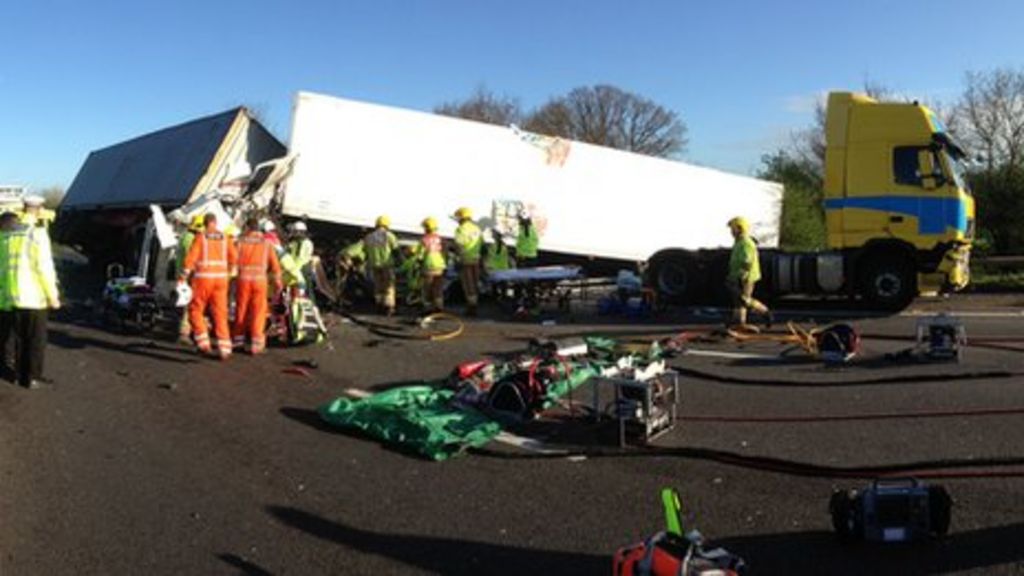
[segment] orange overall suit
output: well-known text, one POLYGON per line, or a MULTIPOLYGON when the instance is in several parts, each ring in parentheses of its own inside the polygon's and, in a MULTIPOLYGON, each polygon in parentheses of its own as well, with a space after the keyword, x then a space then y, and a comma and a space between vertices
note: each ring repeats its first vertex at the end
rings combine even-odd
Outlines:
POLYGON ((273 279, 276 290, 280 290, 282 279, 282 270, 276 253, 270 241, 259 231, 251 231, 241 238, 238 243, 238 259, 239 273, 236 286, 236 313, 232 333, 234 346, 239 347, 244 346, 247 335, 250 342, 250 352, 255 355, 263 353, 266 346, 266 337, 265 333, 268 310, 268 271, 273 279))
POLYGON ((187 278, 191 272, 191 284, 193 293, 188 312, 196 344, 200 352, 211 353, 211 347, 205 315, 208 306, 212 317, 220 359, 226 359, 231 355, 232 349, 228 319, 228 293, 230 276, 235 269, 237 258, 236 250, 233 244, 224 234, 217 232, 204 232, 196 237, 186 256, 184 263, 183 276, 187 278))

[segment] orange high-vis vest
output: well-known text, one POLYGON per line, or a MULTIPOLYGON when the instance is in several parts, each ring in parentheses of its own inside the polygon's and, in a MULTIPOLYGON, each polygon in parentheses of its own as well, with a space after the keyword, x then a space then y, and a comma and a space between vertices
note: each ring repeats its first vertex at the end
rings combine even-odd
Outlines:
POLYGON ((238 245, 238 263, 239 273, 238 280, 246 282, 266 282, 268 278, 268 270, 279 282, 281 275, 281 267, 275 251, 268 240, 259 232, 247 234, 240 239, 238 245))
POLYGON ((226 236, 218 232, 204 233, 196 237, 185 259, 183 272, 185 276, 194 271, 194 278, 210 280, 228 279, 235 268, 237 260, 237 254, 234 246, 226 236))

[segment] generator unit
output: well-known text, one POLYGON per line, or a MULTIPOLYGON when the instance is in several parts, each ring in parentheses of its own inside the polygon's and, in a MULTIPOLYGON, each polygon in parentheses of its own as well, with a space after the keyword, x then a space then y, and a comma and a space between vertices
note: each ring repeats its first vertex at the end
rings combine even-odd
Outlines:
POLYGON ((862 490, 840 490, 833 493, 829 506, 833 526, 840 539, 888 543, 909 542, 944 536, 948 531, 951 519, 952 500, 943 486, 927 486, 912 478, 875 480, 870 486, 862 490))

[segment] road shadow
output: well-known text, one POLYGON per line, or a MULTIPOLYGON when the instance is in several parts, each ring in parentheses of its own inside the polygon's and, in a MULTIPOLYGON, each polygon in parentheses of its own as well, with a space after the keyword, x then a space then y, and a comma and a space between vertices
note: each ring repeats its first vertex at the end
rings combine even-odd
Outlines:
POLYGON ((234 554, 223 553, 216 556, 225 563, 237 569, 237 574, 245 576, 272 576, 273 573, 264 569, 258 565, 248 561, 234 554))
POLYGON ((183 364, 193 364, 199 361, 194 354, 188 351, 160 344, 154 341, 132 342, 121 344, 94 337, 74 334, 66 330, 50 328, 48 332, 48 344, 65 349, 75 349, 96 348, 135 355, 160 361, 183 364))
POLYGON ((932 575, 1013 565, 1021 568, 1024 557, 1024 522, 950 534, 946 539, 905 545, 878 545, 866 543, 840 543, 831 532, 817 531, 746 536, 715 540, 712 545, 723 547, 744 558, 754 574, 828 574, 832 576, 847 575, 932 575))
POLYGON ((363 442, 370 442, 374 443, 383 449, 403 456, 430 460, 416 451, 412 446, 386 441, 357 428, 347 428, 334 426, 323 420, 317 411, 303 408, 285 407, 278 410, 283 416, 318 431, 346 437, 363 442))
POLYGON ((321 432, 333 433, 353 437, 358 437, 354 434, 349 434, 346 430, 332 426, 323 420, 317 411, 303 408, 289 407, 283 407, 279 411, 284 417, 307 426, 321 432))
POLYGON ((514 575, 531 574, 588 575, 608 572, 611 564, 611 556, 548 550, 541 550, 481 542, 429 536, 380 533, 357 528, 291 507, 281 506, 267 506, 266 511, 282 524, 323 540, 365 553, 387 558, 403 564, 434 573, 450 575, 514 575))

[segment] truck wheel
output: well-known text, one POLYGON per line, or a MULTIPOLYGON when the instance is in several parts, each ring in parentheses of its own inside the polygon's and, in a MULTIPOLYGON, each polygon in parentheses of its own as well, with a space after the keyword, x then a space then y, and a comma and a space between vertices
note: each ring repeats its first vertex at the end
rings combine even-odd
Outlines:
POLYGON ((912 301, 916 294, 916 271, 912 261, 905 257, 882 257, 865 265, 861 279, 861 293, 867 303, 876 309, 891 311, 902 310, 912 301))
POLYGON ((648 280, 647 284, 657 290, 659 301, 675 304, 686 304, 691 302, 698 293, 700 284, 695 263, 684 251, 672 251, 657 255, 651 261, 648 273, 648 280))
POLYGON ((854 521, 855 491, 849 490, 835 490, 832 495, 829 504, 829 510, 834 530, 838 538, 844 541, 852 539, 854 535, 854 521))

